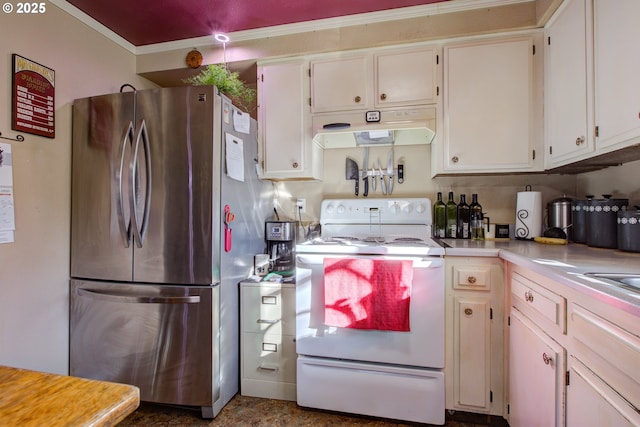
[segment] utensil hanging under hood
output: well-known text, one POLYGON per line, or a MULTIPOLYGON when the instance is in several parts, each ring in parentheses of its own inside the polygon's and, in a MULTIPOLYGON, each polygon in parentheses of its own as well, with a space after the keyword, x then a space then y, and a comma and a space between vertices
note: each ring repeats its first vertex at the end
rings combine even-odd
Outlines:
POLYGON ((367 170, 369 151, 369 147, 365 147, 365 150, 363 164, 363 175, 364 187, 363 196, 366 197, 368 196, 369 183, 367 174, 367 170))
POLYGON ((358 197, 359 191, 359 169, 357 163, 352 159, 346 158, 345 170, 346 180, 355 180, 355 190, 354 194, 358 197))

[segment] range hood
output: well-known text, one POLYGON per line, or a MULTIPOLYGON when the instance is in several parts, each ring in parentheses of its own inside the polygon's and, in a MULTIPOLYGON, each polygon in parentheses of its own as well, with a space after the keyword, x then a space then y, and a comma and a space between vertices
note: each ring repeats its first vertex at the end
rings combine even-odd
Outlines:
POLYGON ((314 137, 314 141, 326 149, 335 148, 344 148, 362 146, 395 145, 417 145, 430 144, 435 135, 436 123, 436 107, 416 107, 414 108, 405 108, 362 111, 363 110, 313 115, 312 122, 314 137))

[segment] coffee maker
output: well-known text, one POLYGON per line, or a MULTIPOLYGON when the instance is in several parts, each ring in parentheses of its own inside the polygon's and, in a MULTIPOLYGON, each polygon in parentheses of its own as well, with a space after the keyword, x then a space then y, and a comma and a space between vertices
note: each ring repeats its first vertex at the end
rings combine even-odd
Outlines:
POLYGON ((269 257, 269 271, 282 276, 293 276, 295 273, 295 250, 297 222, 291 221, 270 220, 265 223, 265 238, 267 247, 266 251, 269 257))

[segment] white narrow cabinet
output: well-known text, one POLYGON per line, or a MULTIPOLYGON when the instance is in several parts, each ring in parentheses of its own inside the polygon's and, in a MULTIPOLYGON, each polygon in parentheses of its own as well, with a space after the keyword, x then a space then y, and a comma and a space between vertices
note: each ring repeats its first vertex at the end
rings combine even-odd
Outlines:
POLYGON ((267 282, 246 282, 240 282, 241 322, 241 395, 296 401, 296 366, 295 333, 295 284, 275 284, 267 282))
POLYGON ((457 410, 503 416, 503 309, 504 273, 501 260, 497 258, 473 257, 446 257, 446 306, 445 310, 446 322, 445 355, 446 409, 457 410))
POLYGON ((258 104, 259 153, 262 178, 278 180, 283 179, 322 179, 323 157, 322 148, 313 140, 310 108, 308 104, 309 92, 308 60, 303 59, 259 63, 257 72, 258 104))
POLYGON ((560 427, 565 425, 566 380, 567 352, 561 342, 566 342, 566 298, 548 289, 543 282, 533 278, 530 273, 516 267, 509 271, 510 304, 508 320, 508 381, 507 418, 510 426, 514 427, 535 425, 560 427))
POLYGON ((545 52, 545 156, 545 167, 549 169, 568 163, 580 157, 592 153, 594 149, 593 112, 593 77, 592 68, 587 66, 591 59, 592 45, 591 36, 591 7, 587 7, 587 0, 567 0, 562 4, 545 30, 544 48, 545 52))
POLYGON ((640 26, 637 21, 640 16, 640 2, 636 0, 618 0, 614 2, 607 0, 593 0, 595 93, 595 122, 597 129, 597 139, 596 144, 598 152, 605 152, 640 143, 640 62, 640 26))
POLYGON ((541 34, 475 41, 445 46, 443 54, 444 70, 443 112, 444 128, 439 155, 434 158, 433 169, 436 174, 457 173, 474 173, 519 172, 542 170, 542 70, 542 49, 536 49, 536 40, 541 39, 541 34))

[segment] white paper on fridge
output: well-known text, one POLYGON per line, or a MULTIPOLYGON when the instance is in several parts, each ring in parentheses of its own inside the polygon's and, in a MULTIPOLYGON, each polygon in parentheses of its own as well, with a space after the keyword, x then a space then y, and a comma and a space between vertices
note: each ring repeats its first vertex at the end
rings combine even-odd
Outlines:
POLYGON ((244 113, 238 110, 234 110, 233 115, 233 122, 234 130, 241 133, 248 134, 250 133, 250 116, 248 113, 244 113))
POLYGON ((244 159, 243 140, 231 134, 227 133, 225 134, 226 144, 225 148, 226 154, 226 172, 228 177, 240 181, 244 181, 244 159))

